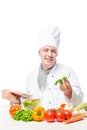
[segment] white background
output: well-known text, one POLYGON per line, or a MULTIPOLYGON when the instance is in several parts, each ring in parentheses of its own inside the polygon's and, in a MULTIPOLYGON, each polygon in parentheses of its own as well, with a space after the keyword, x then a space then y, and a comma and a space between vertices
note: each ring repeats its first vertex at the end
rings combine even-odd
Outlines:
MULTIPOLYGON (((84 93, 84 100, 87 101, 86 86, 87 88, 87 64, 86 59, 87 51, 86 47, 87 41, 87 7, 86 0, 0 0, 0 91, 4 88, 15 89, 20 90, 24 90, 26 79, 29 72, 32 69, 38 65, 40 60, 37 53, 38 39, 37 40, 40 29, 48 25, 58 25, 61 31, 61 42, 59 50, 58 62, 65 64, 72 67, 75 71, 79 80, 81 86, 84 93)), ((0 104, 5 104, 10 102, 7 101, 1 98, 1 91, 0 93, 0 104)))

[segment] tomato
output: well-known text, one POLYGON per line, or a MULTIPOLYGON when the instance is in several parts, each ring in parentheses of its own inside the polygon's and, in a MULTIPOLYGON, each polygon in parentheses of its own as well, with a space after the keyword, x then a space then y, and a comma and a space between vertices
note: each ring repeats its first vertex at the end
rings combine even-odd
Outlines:
POLYGON ((65 114, 63 110, 61 109, 60 109, 56 111, 56 117, 57 121, 62 122, 65 120, 65 114))
POLYGON ((41 106, 36 106, 33 111, 32 116, 35 121, 40 121, 44 120, 45 116, 45 112, 46 112, 44 108, 41 106))
POLYGON ((21 109, 21 106, 18 104, 14 104, 10 106, 9 112, 11 115, 12 116, 13 116, 15 112, 21 109))
POLYGON ((61 106, 59 107, 64 109, 66 105, 65 103, 64 103, 60 105, 61 106))
POLYGON ((71 118, 72 116, 72 112, 69 110, 64 110, 65 116, 65 118, 66 120, 71 118))
POLYGON ((48 122, 54 122, 55 121, 55 117, 56 111, 55 109, 48 109, 46 112, 45 116, 45 120, 48 122))

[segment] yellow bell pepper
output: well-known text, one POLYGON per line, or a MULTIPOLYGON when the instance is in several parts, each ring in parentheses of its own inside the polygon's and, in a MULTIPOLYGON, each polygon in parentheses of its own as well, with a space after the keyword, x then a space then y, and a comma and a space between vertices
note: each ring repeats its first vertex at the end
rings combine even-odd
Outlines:
POLYGON ((44 120, 45 116, 45 112, 46 112, 44 108, 41 106, 36 106, 33 111, 32 116, 35 121, 40 121, 44 120))

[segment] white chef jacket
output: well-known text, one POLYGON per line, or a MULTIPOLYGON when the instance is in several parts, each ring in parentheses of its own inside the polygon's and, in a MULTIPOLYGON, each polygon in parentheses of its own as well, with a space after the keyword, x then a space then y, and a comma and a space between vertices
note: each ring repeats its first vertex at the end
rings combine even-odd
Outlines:
POLYGON ((38 77, 39 67, 30 72, 27 79, 26 85, 26 89, 27 93, 33 95, 33 98, 40 98, 41 100, 41 104, 45 109, 54 108, 58 108, 60 104, 64 103, 68 104, 69 103, 74 106, 80 104, 78 103, 82 102, 83 96, 82 89, 81 91, 80 85, 78 81, 77 77, 75 73, 72 69, 72 68, 69 67, 58 63, 56 63, 54 67, 51 70, 47 76, 47 82, 45 88, 40 90, 39 86, 38 85, 38 77), (70 82, 70 83, 72 87, 72 98, 69 100, 59 88, 59 85, 54 85, 55 81, 63 77, 66 76, 70 82))

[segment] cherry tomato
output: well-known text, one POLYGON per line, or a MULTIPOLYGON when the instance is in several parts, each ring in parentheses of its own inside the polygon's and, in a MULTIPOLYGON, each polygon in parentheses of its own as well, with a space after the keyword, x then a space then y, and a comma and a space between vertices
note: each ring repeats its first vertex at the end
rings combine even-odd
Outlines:
POLYGON ((71 118, 72 116, 72 112, 69 110, 64 110, 65 116, 65 118, 66 120, 71 118))
POLYGON ((56 111, 55 109, 48 109, 46 112, 45 116, 45 120, 48 122, 54 122, 55 121, 55 117, 56 111))
POLYGON ((21 109, 21 106, 18 104, 14 104, 10 106, 9 112, 11 116, 13 116, 15 112, 21 109))
POLYGON ((63 110, 60 109, 56 111, 56 117, 57 121, 62 122, 65 120, 65 114, 63 110))
POLYGON ((59 107, 64 109, 66 105, 67 104, 63 103, 60 105, 61 106, 59 107))

